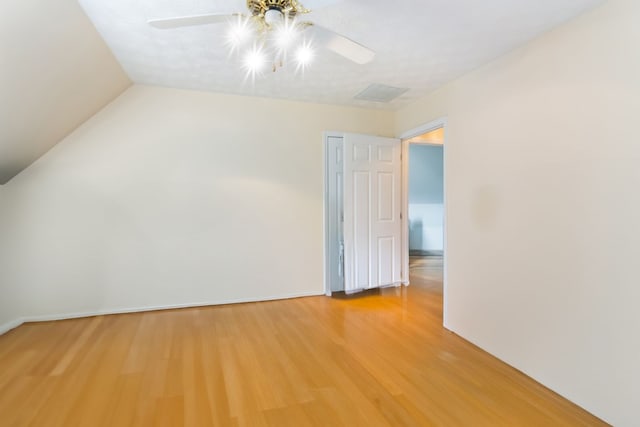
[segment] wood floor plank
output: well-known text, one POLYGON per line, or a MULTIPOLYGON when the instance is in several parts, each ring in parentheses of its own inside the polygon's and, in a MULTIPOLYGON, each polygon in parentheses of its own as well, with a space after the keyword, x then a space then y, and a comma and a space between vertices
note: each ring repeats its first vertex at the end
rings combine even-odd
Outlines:
POLYGON ((442 259, 435 257, 411 259, 411 287, 373 291, 354 296, 321 297, 98 317, 24 325, 0 337, 0 425, 32 426, 298 426, 601 426, 605 423, 442 327, 442 259))

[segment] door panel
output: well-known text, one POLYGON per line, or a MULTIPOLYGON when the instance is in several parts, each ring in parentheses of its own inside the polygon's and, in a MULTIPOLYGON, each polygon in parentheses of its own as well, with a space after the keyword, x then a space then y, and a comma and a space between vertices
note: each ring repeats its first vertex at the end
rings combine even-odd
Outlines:
POLYGON ((394 181, 394 177, 393 173, 387 172, 378 172, 378 221, 385 222, 393 221, 394 215, 393 196, 394 188, 393 190, 394 181))
POLYGON ((401 149, 400 140, 355 134, 344 134, 344 209, 345 289, 348 292, 401 283, 401 220, 400 216, 401 196, 401 149))
POLYGON ((395 241, 393 237, 382 237, 378 239, 378 274, 381 284, 390 284, 394 282, 393 274, 394 270, 394 265, 393 265, 395 241))
MULTIPOLYGON (((370 202, 371 198, 370 189, 370 172, 355 172, 351 175, 353 178, 353 213, 351 217, 353 225, 353 237, 355 244, 353 253, 355 265, 354 276, 354 281, 356 285, 356 289, 369 287, 370 279, 370 260, 369 253, 367 249, 370 244, 370 202)), ((349 263, 345 259, 345 265, 349 263)))

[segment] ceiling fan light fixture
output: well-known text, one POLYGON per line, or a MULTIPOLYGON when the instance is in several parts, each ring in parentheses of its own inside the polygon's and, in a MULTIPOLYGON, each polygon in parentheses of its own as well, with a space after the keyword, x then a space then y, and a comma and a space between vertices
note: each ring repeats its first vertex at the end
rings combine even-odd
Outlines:
POLYGON ((315 55, 312 45, 303 39, 303 35, 312 37, 317 44, 358 64, 367 64, 373 60, 375 53, 371 49, 329 29, 316 25, 312 22, 301 22, 298 17, 311 12, 297 0, 246 0, 248 14, 238 13, 231 14, 215 13, 149 20, 149 24, 160 29, 166 29, 225 22, 229 25, 226 36, 226 44, 229 49, 230 56, 238 56, 243 66, 250 75, 262 74, 263 67, 269 62, 274 72, 283 67, 290 60, 297 64, 298 70, 303 69, 311 63, 315 55))
POLYGON ((226 40, 232 51, 240 48, 247 44, 254 34, 253 27, 249 20, 239 15, 238 19, 230 23, 227 33, 226 40))
POLYGON ((297 64, 297 68, 300 70, 304 70, 313 60, 315 56, 315 52, 310 42, 304 42, 296 49, 295 56, 295 60, 297 64))
MULTIPOLYGON (((309 11, 302 6, 297 0, 247 0, 247 7, 253 16, 262 16, 266 18, 267 13, 272 10, 279 12, 283 15, 285 14, 289 17, 292 18, 298 14, 308 13, 309 11)), ((274 18, 276 15, 271 12, 274 18)))
POLYGON ((247 51, 244 57, 244 67, 247 72, 247 74, 253 77, 254 76, 261 73, 264 69, 267 63, 267 57, 263 49, 259 46, 254 46, 253 48, 247 51))
POLYGON ((282 10, 276 8, 272 8, 267 10, 264 14, 264 20, 267 25, 271 27, 280 24, 284 22, 285 16, 282 10))
POLYGON ((295 21, 291 21, 287 19, 283 22, 277 26, 273 29, 273 36, 272 40, 277 49, 283 53, 290 49, 296 41, 300 35, 300 29, 295 21))

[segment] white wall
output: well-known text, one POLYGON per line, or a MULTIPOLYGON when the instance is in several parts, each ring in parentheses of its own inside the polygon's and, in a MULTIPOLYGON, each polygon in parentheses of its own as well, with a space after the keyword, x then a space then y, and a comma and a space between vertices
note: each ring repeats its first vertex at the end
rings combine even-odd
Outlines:
POLYGON ((444 248, 444 236, 443 229, 444 207, 442 203, 437 204, 433 203, 409 203, 409 247, 410 251, 434 252, 441 252, 444 248))
POLYGON ((444 230, 443 187, 443 146, 416 144, 409 144, 409 187, 408 191, 409 241, 410 250, 429 251, 443 251, 444 230))
POLYGON ((3 244, 10 249, 2 279, 25 297, 20 316, 32 317, 165 306, 217 303, 323 293, 322 131, 335 130, 393 135, 393 113, 139 86, 133 87, 3 187, 12 218, 11 231, 3 244))
POLYGON ((3 186, 0 186, 0 334, 4 333, 8 329, 14 325, 12 322, 18 319, 20 315, 15 298, 16 292, 2 272, 7 271, 8 246, 5 244, 7 239, 8 227, 9 220, 7 212, 6 196, 3 186))
POLYGON ((446 291, 446 326, 616 426, 636 426, 640 404, 640 291, 637 262, 640 245, 640 147, 637 122, 640 111, 640 1, 613 0, 533 42, 456 81, 397 114, 397 134, 443 116, 448 117, 446 161, 448 241, 448 287, 446 291))
POLYGON ((2 0, 0 4, 0 93, 2 97, 0 104, 0 185, 4 183, 30 164, 129 87, 131 82, 76 0, 2 0))

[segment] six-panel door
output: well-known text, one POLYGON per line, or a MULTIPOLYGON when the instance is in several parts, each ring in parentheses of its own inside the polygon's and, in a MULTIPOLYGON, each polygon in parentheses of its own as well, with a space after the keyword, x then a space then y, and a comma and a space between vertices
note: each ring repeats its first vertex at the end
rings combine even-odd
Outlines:
POLYGON ((401 147, 400 140, 355 134, 344 134, 344 234, 345 256, 345 291, 349 292, 401 283, 401 190, 401 147))

